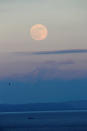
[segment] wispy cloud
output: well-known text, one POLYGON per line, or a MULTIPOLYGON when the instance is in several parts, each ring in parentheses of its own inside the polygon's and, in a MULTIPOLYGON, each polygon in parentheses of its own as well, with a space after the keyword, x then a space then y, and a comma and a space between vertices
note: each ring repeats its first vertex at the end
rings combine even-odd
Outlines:
POLYGON ((16 52, 12 54, 23 55, 55 55, 59 54, 57 55, 64 54, 74 54, 83 53, 87 53, 87 49, 72 49, 68 50, 64 50, 50 51, 45 51, 31 52, 16 52))
POLYGON ((33 53, 31 54, 41 55, 45 55, 50 54, 48 55, 53 54, 69 54, 82 53, 87 53, 87 49, 73 49, 71 50, 66 50, 54 51, 42 51, 33 53))
POLYGON ((53 51, 35 52, 17 52, 4 54, 0 54, 0 79, 8 78, 12 79, 14 78, 23 80, 28 79, 32 80, 31 79, 35 80, 40 79, 50 79, 48 78, 54 79, 58 78, 65 79, 73 79, 81 77, 87 77, 87 58, 86 60, 87 54, 87 50, 83 49, 85 50, 69 50, 53 51), (84 55, 78 55, 78 57, 75 56, 78 54, 72 55, 66 55, 68 54, 72 54, 74 53, 86 53, 84 58, 84 55), (52 56, 52 57, 50 56, 51 54, 52 56), (57 56, 58 55, 60 56, 57 56))

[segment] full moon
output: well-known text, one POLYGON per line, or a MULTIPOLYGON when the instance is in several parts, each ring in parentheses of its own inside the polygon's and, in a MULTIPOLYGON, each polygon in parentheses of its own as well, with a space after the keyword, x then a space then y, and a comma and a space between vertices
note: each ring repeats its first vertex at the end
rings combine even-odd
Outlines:
POLYGON ((32 39, 37 40, 42 40, 46 39, 47 35, 48 35, 48 31, 46 27, 47 26, 45 26, 41 24, 35 24, 37 25, 33 25, 30 30, 30 32, 32 39))

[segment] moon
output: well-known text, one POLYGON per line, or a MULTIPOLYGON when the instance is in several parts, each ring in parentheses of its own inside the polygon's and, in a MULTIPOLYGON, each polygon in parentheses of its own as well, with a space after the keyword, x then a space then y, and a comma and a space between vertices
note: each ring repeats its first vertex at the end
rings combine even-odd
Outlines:
POLYGON ((48 32, 47 27, 41 24, 35 24, 37 25, 33 25, 30 30, 30 34, 32 38, 32 39, 37 40, 42 40, 46 39, 46 38, 48 34, 48 32))

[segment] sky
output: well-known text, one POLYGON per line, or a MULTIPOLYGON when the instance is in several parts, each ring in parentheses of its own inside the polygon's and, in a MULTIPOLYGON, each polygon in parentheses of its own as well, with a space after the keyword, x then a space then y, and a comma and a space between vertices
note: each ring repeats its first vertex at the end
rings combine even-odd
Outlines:
POLYGON ((31 103, 48 102, 59 102, 81 100, 87 100, 87 94, 86 96, 87 89, 86 84, 87 86, 87 0, 29 0, 0 0, 0 103, 15 104, 31 103), (41 41, 37 41, 32 39, 30 32, 31 27, 36 24, 42 24, 46 26, 48 31, 48 35, 46 39, 41 41), (11 86, 9 86, 9 82, 11 82, 11 86))
POLYGON ((24 51, 31 51, 50 50, 55 50, 75 48, 87 48, 87 1, 85 0, 36 0, 0 0, 0 50, 1 52, 24 51), (31 38, 30 33, 30 29, 33 24, 44 24, 48 29, 49 34, 48 35, 47 39, 44 41, 33 41, 31 38))

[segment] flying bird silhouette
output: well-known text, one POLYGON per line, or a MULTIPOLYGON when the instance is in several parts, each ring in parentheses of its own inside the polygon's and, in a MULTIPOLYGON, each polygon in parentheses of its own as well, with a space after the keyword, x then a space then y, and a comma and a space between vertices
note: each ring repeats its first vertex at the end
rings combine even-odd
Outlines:
POLYGON ((9 86, 11 86, 11 82, 9 82, 9 86))

